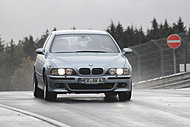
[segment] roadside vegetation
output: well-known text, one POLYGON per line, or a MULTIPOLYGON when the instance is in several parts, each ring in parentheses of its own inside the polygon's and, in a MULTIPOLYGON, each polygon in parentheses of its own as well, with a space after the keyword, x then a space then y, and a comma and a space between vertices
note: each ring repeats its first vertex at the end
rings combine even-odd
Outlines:
MULTIPOLYGON (((40 38, 34 39, 32 35, 25 37, 21 40, 18 41, 20 42, 14 42, 14 40, 9 41, 11 42, 5 42, 0 36, 0 91, 9 90, 32 90, 33 65, 35 60, 35 55, 36 57, 35 51, 37 48, 42 47, 48 35, 49 31, 47 29, 46 31, 40 38)), ((155 18, 151 21, 152 26, 153 27, 149 28, 145 33, 142 28, 137 28, 132 25, 125 28, 119 22, 115 25, 112 21, 105 31, 107 31, 113 36, 118 43, 121 48, 125 47, 134 46, 144 43, 145 43, 152 39, 157 39, 166 37, 171 34, 174 33, 180 33, 187 32, 189 37, 190 35, 190 28, 187 29, 183 22, 181 18, 179 18, 177 22, 171 25, 170 26, 166 19, 163 23, 158 23, 155 18)), ((56 28, 52 29, 56 31, 56 28)))

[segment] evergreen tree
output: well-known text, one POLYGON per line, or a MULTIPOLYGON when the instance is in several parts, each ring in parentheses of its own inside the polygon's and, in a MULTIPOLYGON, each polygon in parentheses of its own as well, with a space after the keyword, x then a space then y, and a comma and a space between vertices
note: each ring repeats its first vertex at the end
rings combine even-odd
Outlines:
POLYGON ((111 34, 116 41, 117 41, 116 38, 116 27, 113 22, 112 20, 111 23, 108 27, 106 31, 111 34))
POLYGON ((178 23, 173 23, 173 27, 171 28, 171 32, 174 33, 181 33, 186 31, 186 26, 185 28, 184 23, 181 18, 180 16, 177 22, 178 23))
POLYGON ((155 32, 159 31, 158 30, 158 24, 155 18, 154 18, 152 22, 152 30, 155 32))
POLYGON ((136 42, 135 42, 134 38, 135 34, 134 31, 133 26, 129 27, 129 25, 126 30, 124 32, 124 37, 125 41, 124 44, 125 42, 124 47, 133 46, 134 46, 136 42))
POLYGON ((36 48, 35 43, 32 36, 30 35, 29 37, 25 37, 24 40, 23 42, 22 40, 24 55, 25 53, 25 57, 29 57, 30 56, 33 61, 35 58, 35 52, 36 48))
POLYGON ((3 80, 2 82, 3 78, 3 74, 4 75, 2 67, 4 66, 4 46, 3 42, 1 38, 1 35, 0 38, 0 82, 3 88, 4 84, 3 86, 3 80))
POLYGON ((151 36, 151 30, 149 29, 148 28, 146 33, 148 34, 146 36, 148 41, 152 39, 151 36))
POLYGON ((121 49, 122 47, 123 49, 123 42, 124 44, 123 40, 124 42, 123 37, 123 29, 122 25, 118 22, 118 24, 115 29, 115 38, 117 42, 121 49))
POLYGON ((147 39, 143 31, 142 27, 141 26, 139 30, 137 30, 138 36, 138 41, 139 39, 138 44, 141 44, 147 42, 147 39))
POLYGON ((160 38, 160 34, 158 24, 155 18, 154 18, 152 22, 152 27, 149 34, 151 34, 147 36, 150 36, 148 37, 152 39, 156 39, 160 38))
POLYGON ((46 40, 49 34, 49 31, 47 29, 46 32, 43 34, 39 40, 38 39, 35 47, 38 48, 42 48, 44 43, 45 43, 46 40))
POLYGON ((186 31, 186 27, 184 26, 184 22, 182 20, 180 16, 179 18, 176 26, 178 30, 178 33, 181 33, 186 31))
POLYGON ((15 58, 15 44, 13 40, 12 39, 9 45, 7 44, 4 50, 5 50, 4 53, 4 57, 2 61, 3 61, 3 65, 1 67, 1 74, 2 72, 1 76, 3 80, 3 85, 4 85, 3 89, 8 90, 13 88, 11 88, 10 79, 10 75, 11 77, 13 73, 17 67, 18 66, 16 65, 20 63, 16 63, 15 58))
POLYGON ((163 37, 167 37, 170 33, 170 28, 168 24, 167 19, 165 19, 164 24, 163 28, 164 26, 163 31, 163 37))
POLYGON ((10 46, 10 58, 12 66, 10 66, 14 68, 11 70, 15 70, 16 66, 15 65, 17 64, 15 60, 16 59, 15 56, 15 44, 13 40, 14 39, 11 39, 10 46))
POLYGON ((161 37, 164 37, 164 33, 165 29, 164 31, 164 25, 161 23, 160 22, 159 29, 159 33, 161 37))
POLYGON ((171 29, 171 33, 173 34, 178 33, 178 31, 177 24, 175 23, 173 23, 173 27, 171 29))
POLYGON ((12 85, 12 89, 17 90, 32 90, 32 83, 33 69, 34 61, 31 61, 30 57, 26 57, 28 58, 23 58, 20 63, 20 64, 16 70, 14 72, 10 79, 12 85))
POLYGON ((4 46, 2 38, 1 40, 1 35, 0 37, 0 52, 1 54, 4 50, 4 46))

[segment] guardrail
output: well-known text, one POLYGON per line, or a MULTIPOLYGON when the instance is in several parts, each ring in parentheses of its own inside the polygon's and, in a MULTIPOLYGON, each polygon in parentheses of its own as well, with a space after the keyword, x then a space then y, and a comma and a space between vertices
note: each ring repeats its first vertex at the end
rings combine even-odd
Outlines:
POLYGON ((133 88, 138 89, 157 89, 164 88, 162 89, 172 88, 176 89, 181 88, 185 88, 190 87, 190 72, 185 72, 181 73, 178 73, 166 76, 161 77, 148 80, 135 83, 133 83, 133 88))

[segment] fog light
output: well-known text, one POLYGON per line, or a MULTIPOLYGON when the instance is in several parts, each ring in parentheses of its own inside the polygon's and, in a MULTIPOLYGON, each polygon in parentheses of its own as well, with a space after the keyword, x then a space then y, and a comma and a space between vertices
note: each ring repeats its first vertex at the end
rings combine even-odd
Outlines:
POLYGON ((64 85, 64 84, 57 83, 53 85, 55 86, 53 87, 58 88, 65 88, 64 85))
POLYGON ((127 87, 127 83, 119 83, 118 86, 120 88, 122 88, 127 87))

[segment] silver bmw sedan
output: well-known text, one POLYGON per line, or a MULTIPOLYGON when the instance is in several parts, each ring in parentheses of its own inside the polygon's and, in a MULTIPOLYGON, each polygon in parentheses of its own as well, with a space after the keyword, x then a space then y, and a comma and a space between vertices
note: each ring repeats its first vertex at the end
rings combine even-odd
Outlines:
POLYGON ((64 30, 60 31, 55 31, 50 34, 44 44, 43 48, 38 48, 36 51, 37 55, 35 64, 34 65, 34 75, 33 79, 34 93, 35 98, 45 97, 43 98, 48 101, 53 101, 57 99, 57 94, 74 93, 104 93, 107 98, 114 96, 118 96, 120 101, 125 101, 130 100, 131 96, 132 88, 132 77, 131 79, 132 68, 125 55, 132 52, 132 50, 128 48, 120 49, 116 42, 110 34, 104 31, 92 30, 64 30))

